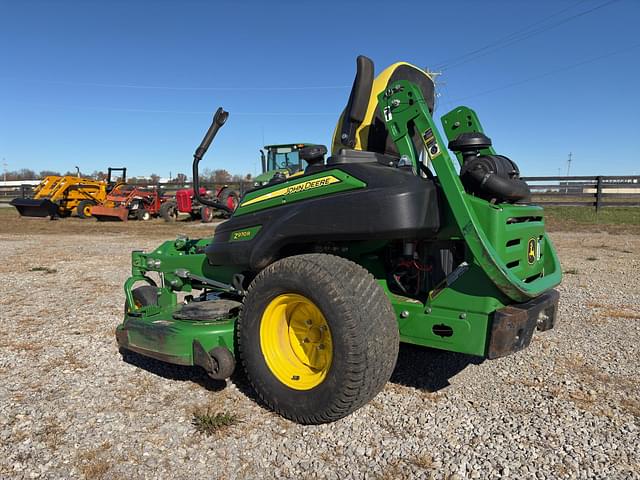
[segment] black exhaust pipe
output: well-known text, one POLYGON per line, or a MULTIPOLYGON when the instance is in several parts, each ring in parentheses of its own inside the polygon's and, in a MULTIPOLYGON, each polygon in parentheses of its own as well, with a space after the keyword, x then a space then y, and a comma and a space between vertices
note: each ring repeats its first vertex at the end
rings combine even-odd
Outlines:
POLYGON ((200 145, 195 151, 192 171, 193 177, 193 183, 194 197, 201 203, 224 211, 228 213, 233 213, 232 209, 225 205, 216 201, 204 198, 200 194, 199 173, 198 166, 200 161, 207 151, 218 131, 224 124, 228 117, 229 113, 225 111, 220 106, 214 115, 212 123, 205 135, 200 145))

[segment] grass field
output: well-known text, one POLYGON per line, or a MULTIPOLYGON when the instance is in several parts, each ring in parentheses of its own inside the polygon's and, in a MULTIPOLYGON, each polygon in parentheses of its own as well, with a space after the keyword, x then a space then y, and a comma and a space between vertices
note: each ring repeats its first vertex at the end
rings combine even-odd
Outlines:
MULTIPOLYGON (((597 214, 594 208, 581 207, 546 206, 545 211, 547 227, 551 231, 571 231, 575 230, 600 231, 606 231, 612 233, 629 233, 640 234, 640 207, 612 207, 602 208, 597 214)), ((157 219, 147 222, 132 221, 124 223, 120 222, 114 222, 100 223, 93 219, 82 220, 76 217, 58 220, 64 222, 66 231, 81 233, 89 233, 93 231, 104 233, 117 233, 130 230, 138 232, 146 232, 152 236, 171 235, 186 228, 207 230, 207 225, 199 222, 185 221, 168 224, 161 219, 157 219)), ((11 231, 17 227, 16 221, 26 221, 33 222, 26 226, 22 223, 19 228, 27 231, 36 232, 47 230, 47 219, 21 219, 14 208, 0 208, 0 231, 11 231)))
MULTIPOLYGON (((212 381, 201 369, 177 366, 119 352, 113 329, 123 320, 124 283, 131 273, 131 250, 150 250, 182 233, 192 238, 211 238, 216 226, 195 221, 101 222, 71 218, 53 221, 20 218, 12 207, 0 211, 0 319, 0 478, 178 478, 402 478, 561 479, 585 477, 585 472, 598 472, 598 478, 640 479, 640 354, 640 296, 640 225, 579 223, 574 210, 551 211, 550 221, 565 231, 551 231, 565 275, 560 287, 559 322, 551 331, 536 333, 528 349, 500 359, 483 361, 475 357, 402 344, 392 379, 372 402, 338 423, 307 427, 284 420, 263 407, 240 368, 229 382, 212 381), (622 233, 623 228, 637 228, 636 234, 622 233)), ((632 220, 634 212, 603 211, 597 221, 619 222, 632 220)))
POLYGON ((547 224, 550 230, 562 231, 578 229, 597 230, 598 229, 614 233, 619 232, 640 233, 640 207, 609 207, 600 209, 600 211, 596 213, 595 209, 587 207, 569 207, 547 206, 545 210, 547 224))

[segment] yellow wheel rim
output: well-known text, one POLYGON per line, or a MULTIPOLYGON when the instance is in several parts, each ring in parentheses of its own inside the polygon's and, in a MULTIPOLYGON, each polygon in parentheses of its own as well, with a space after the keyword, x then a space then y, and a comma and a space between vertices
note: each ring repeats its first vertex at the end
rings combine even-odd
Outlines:
POLYGON ((318 307, 306 297, 296 294, 283 294, 275 298, 269 303, 262 316, 260 327, 260 343, 262 352, 268 367, 277 379, 288 387, 298 390, 310 390, 323 382, 331 366, 333 349, 331 333, 327 321, 318 307))
POLYGON ((88 206, 84 206, 83 213, 86 216, 91 216, 91 206, 87 205, 88 206))

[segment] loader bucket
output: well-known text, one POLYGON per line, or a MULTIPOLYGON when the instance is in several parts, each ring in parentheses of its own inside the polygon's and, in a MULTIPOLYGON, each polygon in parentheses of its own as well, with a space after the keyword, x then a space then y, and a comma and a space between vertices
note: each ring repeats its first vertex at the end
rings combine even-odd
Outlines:
POLYGON ((99 221, 128 221, 129 209, 122 207, 108 207, 97 205, 99 206, 93 206, 91 210, 91 215, 99 221))
POLYGON ((52 218, 58 215, 58 205, 55 203, 47 199, 38 199, 16 198, 9 203, 16 208, 21 216, 30 217, 50 217, 52 218))

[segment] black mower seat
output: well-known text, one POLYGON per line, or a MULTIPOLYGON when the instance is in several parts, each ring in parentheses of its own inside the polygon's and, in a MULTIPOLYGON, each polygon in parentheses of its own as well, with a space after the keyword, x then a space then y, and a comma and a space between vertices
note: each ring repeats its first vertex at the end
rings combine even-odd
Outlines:
MULTIPOLYGON (((347 106, 341 115, 334 133, 332 148, 332 155, 339 156, 339 151, 344 148, 377 153, 399 158, 399 153, 395 144, 387 131, 385 122, 376 97, 398 80, 405 80, 410 81, 421 89, 426 105, 431 113, 434 109, 435 97, 435 87, 432 79, 425 71, 413 65, 403 62, 396 63, 385 69, 373 79, 373 62, 365 56, 359 56, 357 60, 357 72, 347 106)), ((411 137, 417 152, 423 148, 423 143, 417 130, 411 137)))

